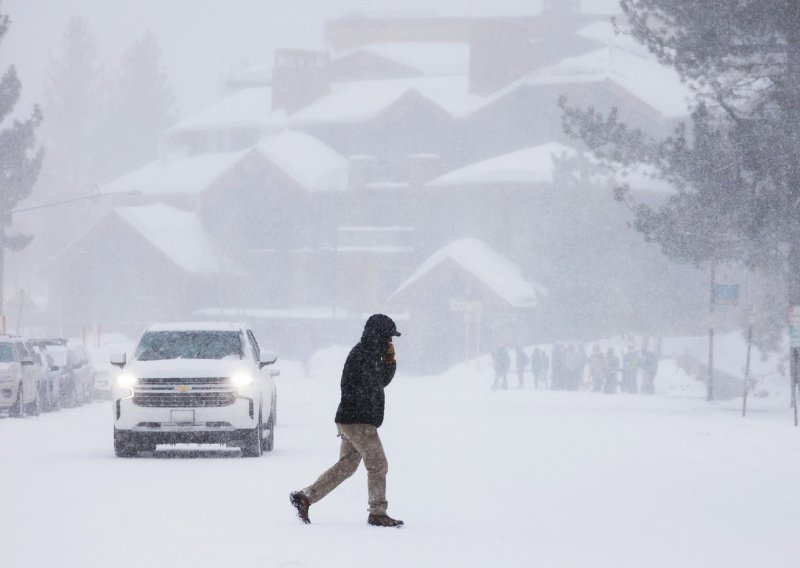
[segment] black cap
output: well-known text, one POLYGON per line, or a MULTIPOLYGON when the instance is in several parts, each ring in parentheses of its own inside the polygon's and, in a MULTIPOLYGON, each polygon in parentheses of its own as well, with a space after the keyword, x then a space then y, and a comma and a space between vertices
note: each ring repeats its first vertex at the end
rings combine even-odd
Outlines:
POLYGON ((383 314, 374 314, 368 318, 364 328, 364 334, 368 335, 390 337, 394 336, 398 337, 402 335, 397 329, 395 322, 390 317, 383 314))

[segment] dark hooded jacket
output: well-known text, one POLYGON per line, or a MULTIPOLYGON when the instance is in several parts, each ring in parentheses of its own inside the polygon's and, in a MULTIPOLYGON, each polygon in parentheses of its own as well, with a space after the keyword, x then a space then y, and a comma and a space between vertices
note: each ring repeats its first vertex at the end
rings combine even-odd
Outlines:
POLYGON ((346 424, 368 424, 379 428, 383 422, 385 401, 384 388, 392 381, 396 368, 395 362, 385 362, 388 345, 392 337, 399 335, 391 319, 386 316, 379 318, 372 316, 367 322, 360 342, 355 345, 350 352, 345 363, 341 380, 341 400, 335 418, 335 423, 346 424))

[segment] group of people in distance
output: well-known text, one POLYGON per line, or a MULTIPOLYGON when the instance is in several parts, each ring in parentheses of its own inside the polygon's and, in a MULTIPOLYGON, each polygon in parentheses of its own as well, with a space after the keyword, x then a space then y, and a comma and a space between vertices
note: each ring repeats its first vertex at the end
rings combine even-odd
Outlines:
MULTIPOLYGON (((536 389, 540 386, 554 390, 590 390, 612 394, 620 391, 630 393, 655 394, 654 382, 658 369, 658 355, 644 346, 637 350, 631 343, 619 357, 611 346, 604 353, 597 343, 588 355, 583 345, 571 344, 567 345, 555 344, 548 355, 544 348, 537 346, 529 352, 518 346, 513 348, 513 365, 516 371, 519 388, 523 388, 526 374, 529 368, 536 389)), ((512 367, 512 350, 505 345, 499 345, 492 354, 495 377, 492 389, 508 389, 507 377, 512 367)))

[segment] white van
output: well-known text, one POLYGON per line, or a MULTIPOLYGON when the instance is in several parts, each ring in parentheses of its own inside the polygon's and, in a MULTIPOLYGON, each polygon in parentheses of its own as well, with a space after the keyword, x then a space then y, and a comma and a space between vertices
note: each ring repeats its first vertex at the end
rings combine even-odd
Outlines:
POLYGON ((142 335, 130 360, 125 353, 112 354, 111 363, 123 369, 115 380, 111 392, 114 415, 114 443, 116 456, 131 456, 140 451, 154 451, 157 444, 198 443, 219 443, 240 447, 243 456, 254 457, 273 449, 277 398, 274 377, 280 373, 270 366, 278 359, 274 353, 260 349, 252 331, 242 323, 200 323, 157 324, 149 326, 142 335))

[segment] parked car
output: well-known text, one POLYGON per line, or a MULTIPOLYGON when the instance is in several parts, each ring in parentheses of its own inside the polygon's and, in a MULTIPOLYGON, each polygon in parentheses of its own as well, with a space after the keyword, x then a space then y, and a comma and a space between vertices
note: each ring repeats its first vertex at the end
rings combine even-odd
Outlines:
POLYGON ((40 393, 39 389, 40 375, 39 370, 36 366, 32 355, 28 350, 23 339, 16 337, 0 336, 0 411, 7 411, 12 417, 20 417, 25 413, 31 415, 38 415, 40 411, 40 393))
POLYGON ((80 395, 80 388, 75 379, 74 370, 74 356, 70 350, 66 347, 66 340, 33 340, 34 345, 43 347, 52 360, 50 371, 58 376, 59 390, 59 405, 65 407, 73 407, 83 405, 83 399, 80 395))
POLYGON ((94 373, 94 398, 111 400, 111 390, 113 381, 121 370, 110 363, 110 358, 113 353, 119 353, 124 352, 129 356, 133 353, 134 343, 123 338, 114 337, 113 340, 104 342, 98 347, 88 347, 89 356, 94 373))
POLYGON ((110 361, 123 369, 112 387, 114 418, 114 447, 117 456, 133 456, 139 451, 154 451, 157 444, 196 443, 218 443, 240 447, 243 456, 260 456, 262 452, 272 450, 274 442, 274 422, 277 400, 274 378, 279 372, 270 366, 278 359, 273 352, 261 350, 252 331, 243 324, 228 323, 152 324, 143 333, 131 358, 124 353, 114 354, 110 361))
POLYGON ((45 411, 51 411, 59 409, 61 405, 61 377, 51 354, 47 352, 46 348, 30 344, 28 344, 29 350, 32 354, 36 363, 40 368, 40 381, 39 385, 41 409, 45 411))
POLYGON ((88 351, 83 342, 79 339, 68 339, 66 345, 73 355, 73 372, 78 394, 84 403, 92 402, 94 396, 94 387, 95 373, 89 357, 88 351))

